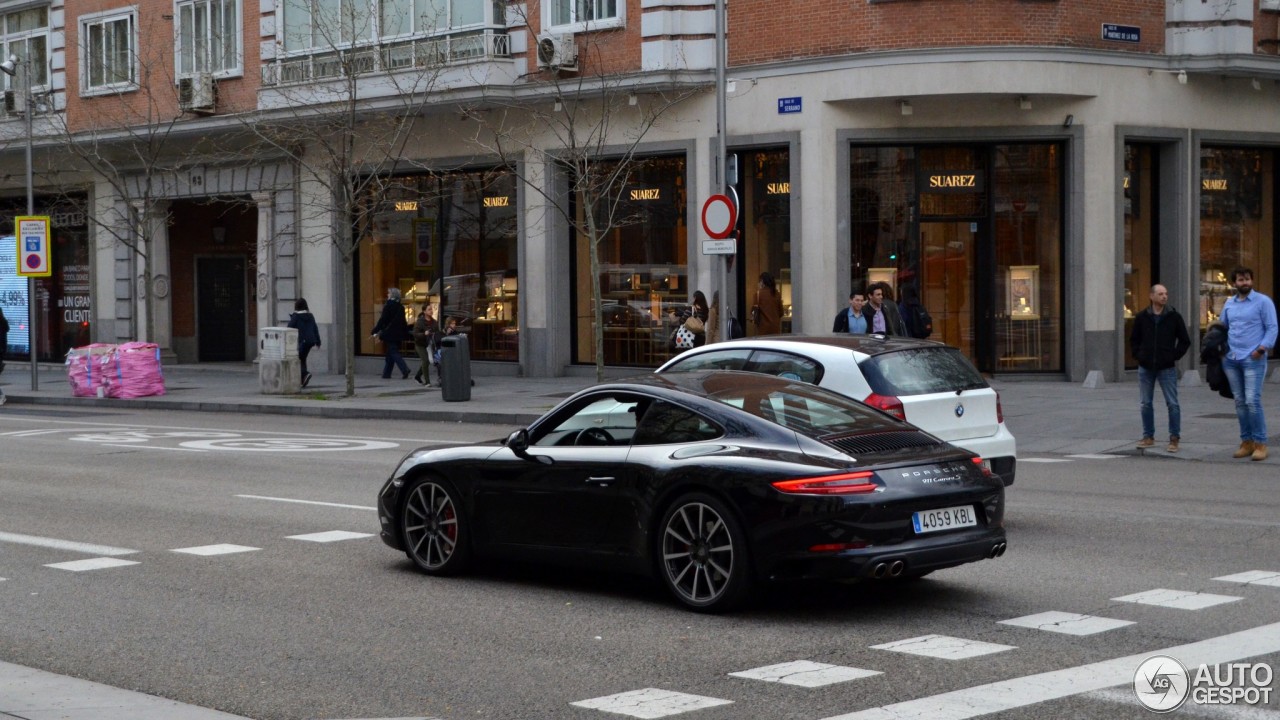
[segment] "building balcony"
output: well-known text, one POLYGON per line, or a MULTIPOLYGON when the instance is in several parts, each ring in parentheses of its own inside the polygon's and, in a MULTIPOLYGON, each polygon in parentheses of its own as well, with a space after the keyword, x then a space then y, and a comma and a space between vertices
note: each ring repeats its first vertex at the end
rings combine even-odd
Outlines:
POLYGON ((321 83, 355 76, 410 72, 434 74, 454 66, 479 63, 512 61, 512 43, 506 27, 481 27, 430 37, 383 43, 376 46, 344 49, 281 58, 265 63, 262 68, 262 84, 264 88, 279 88, 289 86, 321 83))

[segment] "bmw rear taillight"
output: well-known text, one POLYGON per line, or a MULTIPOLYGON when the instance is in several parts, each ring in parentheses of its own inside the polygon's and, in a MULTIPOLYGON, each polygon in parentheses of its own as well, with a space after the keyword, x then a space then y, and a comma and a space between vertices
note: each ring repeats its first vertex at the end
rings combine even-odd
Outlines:
POLYGON ((905 421, 905 413, 903 405, 897 397, 893 396, 885 396, 873 393, 864 398, 864 403, 893 415, 899 419, 905 421))
POLYGON ((1000 399, 999 393, 997 391, 996 395, 997 403, 997 423, 1003 423, 1003 414, 1002 405, 1000 399))
POLYGON ((875 473, 869 471, 776 481, 771 484, 782 493, 795 494, 835 495, 870 493, 881 487, 870 480, 875 473))

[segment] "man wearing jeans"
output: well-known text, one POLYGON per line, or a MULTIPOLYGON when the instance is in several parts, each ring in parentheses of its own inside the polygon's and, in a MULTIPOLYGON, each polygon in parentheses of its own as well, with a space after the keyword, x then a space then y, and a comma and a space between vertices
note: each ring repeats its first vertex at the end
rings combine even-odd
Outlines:
POLYGON ((1220 320, 1228 330, 1228 350, 1222 364, 1234 397, 1240 429, 1241 445, 1232 457, 1238 458, 1249 457, 1256 462, 1268 458, 1266 425, 1261 402, 1261 391, 1267 368, 1267 353, 1274 347, 1277 337, 1277 315, 1273 301, 1268 297, 1253 290, 1253 274, 1251 268, 1239 267, 1232 271, 1232 280, 1238 294, 1225 302, 1220 320))
POLYGON ((1143 435, 1137 446, 1145 449, 1154 445, 1154 422, 1153 399, 1155 383, 1159 381, 1167 408, 1170 439, 1166 450, 1171 453, 1178 452, 1180 439, 1180 407, 1178 397, 1178 371, 1175 365, 1185 354, 1191 345, 1185 322, 1174 308, 1168 306, 1168 292, 1164 285, 1156 284, 1150 290, 1150 306, 1135 317, 1130 338, 1132 352, 1139 366, 1140 404, 1143 435))

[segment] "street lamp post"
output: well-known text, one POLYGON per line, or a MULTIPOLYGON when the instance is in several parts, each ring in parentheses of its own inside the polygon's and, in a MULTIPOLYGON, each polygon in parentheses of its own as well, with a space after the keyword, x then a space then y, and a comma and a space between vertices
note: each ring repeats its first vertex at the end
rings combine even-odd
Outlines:
MULTIPOLYGON (((30 60, 21 60, 15 55, 11 55, 6 61, 0 64, 0 71, 11 77, 16 77, 18 63, 25 65, 21 90, 24 101, 24 116, 26 140, 26 172, 27 216, 34 215, 33 165, 32 160, 33 132, 30 60)), ((38 390, 38 373, 36 349, 37 327, 36 277, 28 277, 28 339, 32 391, 38 390)), ((15 243, 19 234, 15 228, 15 243)))

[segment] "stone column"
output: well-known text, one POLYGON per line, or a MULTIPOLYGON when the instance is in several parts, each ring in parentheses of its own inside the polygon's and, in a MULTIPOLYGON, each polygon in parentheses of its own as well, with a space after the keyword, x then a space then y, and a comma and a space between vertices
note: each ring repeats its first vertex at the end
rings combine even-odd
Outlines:
POLYGON ((170 271, 169 216, 169 200, 148 202, 142 201, 131 201, 137 224, 136 236, 139 243, 147 232, 151 239, 150 257, 144 257, 139 264, 137 283, 137 294, 138 340, 154 343, 160 347, 162 363, 176 362, 176 355, 172 349, 172 300, 170 271), (153 297, 152 308, 154 315, 153 326, 155 337, 151 338, 145 337, 147 325, 147 307, 146 298, 149 292, 153 297), (150 268, 151 282, 149 288, 145 282, 150 268))
POLYGON ((276 317, 275 262, 275 192, 257 192, 250 194, 258 209, 256 255, 256 279, 255 296, 257 329, 279 325, 281 318, 276 317))

